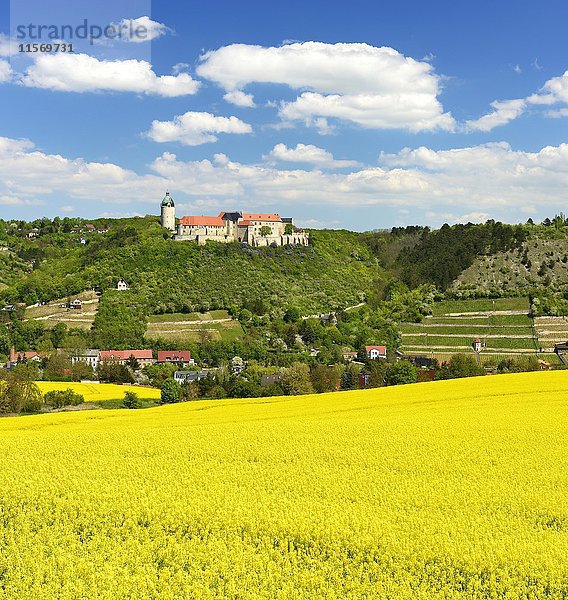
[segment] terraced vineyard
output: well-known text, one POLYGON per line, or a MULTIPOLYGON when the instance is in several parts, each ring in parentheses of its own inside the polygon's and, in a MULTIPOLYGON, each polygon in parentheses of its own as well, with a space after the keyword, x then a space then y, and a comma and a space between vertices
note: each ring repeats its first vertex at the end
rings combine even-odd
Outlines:
MULTIPOLYGON (((484 363, 494 363, 506 356, 537 354, 541 347, 539 343, 533 320, 529 315, 528 298, 501 298, 503 299, 451 300, 438 303, 434 306, 432 317, 428 317, 421 323, 405 323, 401 325, 402 339, 402 352, 412 355, 424 355, 435 358, 441 361, 449 359, 452 354, 461 353, 473 354, 472 344, 474 339, 480 338, 483 348, 478 357, 484 363)), ((556 362, 554 355, 547 355, 546 360, 556 362)), ((565 326, 568 331, 568 320, 565 326)))
POLYGON ((64 323, 70 328, 91 329, 99 304, 99 298, 94 291, 88 290, 69 299, 60 299, 43 305, 28 307, 25 312, 24 320, 28 321, 33 320, 40 321, 48 328, 54 327, 58 323, 64 323), (63 307, 62 305, 73 299, 78 299, 82 300, 83 304, 81 309, 71 309, 63 307))
POLYGON ((239 338, 244 334, 239 322, 231 318, 226 310, 218 310, 205 313, 178 313, 153 315, 148 318, 146 337, 150 339, 161 339, 182 342, 217 341, 215 340, 231 341, 239 338))
POLYGON ((568 339, 568 317, 561 317, 544 316, 535 318, 535 329, 537 333, 539 346, 544 352, 552 352, 554 348, 555 344, 566 342, 568 339))

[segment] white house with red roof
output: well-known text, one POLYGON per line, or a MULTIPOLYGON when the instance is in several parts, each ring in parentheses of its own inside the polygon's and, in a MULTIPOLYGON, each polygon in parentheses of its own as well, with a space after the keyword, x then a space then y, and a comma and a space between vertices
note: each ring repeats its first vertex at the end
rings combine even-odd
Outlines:
POLYGON ((100 361, 104 360, 117 362, 124 365, 130 358, 134 357, 142 367, 153 363, 152 349, 144 349, 142 350, 100 350, 100 361))
MULTIPOLYGON (((208 241, 245 243, 255 247, 264 246, 308 245, 309 239, 309 234, 294 226, 292 218, 282 218, 278 213, 247 213, 222 211, 216 216, 183 216, 178 222, 174 239, 178 241, 194 241, 200 244, 204 244, 208 241)), ((167 207, 170 212, 165 219, 162 209, 162 225, 171 229, 172 215, 171 211, 175 209, 172 201, 167 207)))
POLYGON ((372 360, 381 359, 387 359, 387 353, 386 346, 377 346, 371 345, 369 346, 365 346, 365 351, 367 358, 372 360))
POLYGON ((196 363, 192 358, 189 350, 184 351, 172 350, 168 351, 158 351, 157 364, 168 363, 176 364, 182 366, 185 364, 190 364, 192 365, 196 363))

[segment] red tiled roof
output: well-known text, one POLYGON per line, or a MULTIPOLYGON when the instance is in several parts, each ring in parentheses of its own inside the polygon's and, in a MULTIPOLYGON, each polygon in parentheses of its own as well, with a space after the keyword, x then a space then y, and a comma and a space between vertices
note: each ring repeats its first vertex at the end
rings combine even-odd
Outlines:
POLYGON ((253 225, 252 221, 248 220, 242 220, 238 222, 238 226, 251 226, 253 225))
POLYGON ((365 346, 365 350, 367 354, 368 353, 372 350, 376 350, 380 352, 378 353, 385 354, 386 354, 386 346, 382 345, 384 346, 365 346))
POLYGON ((158 351, 158 363, 165 362, 190 362, 191 358, 190 351, 158 351))
POLYGON ((19 356, 23 360, 28 360, 35 357, 40 355, 34 351, 28 351, 16 352, 13 348, 11 350, 10 348, 9 362, 16 362, 19 356))
POLYGON ((146 350, 102 350, 100 353, 100 360, 128 360, 132 356, 137 359, 152 359, 152 352, 151 348, 146 350))
POLYGON ((243 213, 243 221, 249 221, 251 220, 260 221, 281 222, 282 220, 279 214, 270 214, 248 213, 243 213))
POLYGON ((185 216, 180 219, 179 224, 186 226, 217 226, 224 227, 225 225, 223 219, 219 216, 216 217, 212 216, 185 216))

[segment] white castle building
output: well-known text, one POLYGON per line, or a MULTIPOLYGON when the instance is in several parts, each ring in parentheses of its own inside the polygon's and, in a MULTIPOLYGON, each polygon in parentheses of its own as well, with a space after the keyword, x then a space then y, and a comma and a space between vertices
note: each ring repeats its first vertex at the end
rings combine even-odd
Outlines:
POLYGON ((231 242, 243 242, 255 247, 275 245, 280 246, 291 244, 302 245, 308 245, 309 239, 309 234, 294 226, 292 218, 282 218, 279 214, 228 212, 222 212, 215 216, 185 216, 180 219, 176 228, 175 207, 172 197, 167 191, 161 205, 161 223, 163 227, 176 232, 174 239, 178 241, 194 241, 203 245, 206 241, 231 242))

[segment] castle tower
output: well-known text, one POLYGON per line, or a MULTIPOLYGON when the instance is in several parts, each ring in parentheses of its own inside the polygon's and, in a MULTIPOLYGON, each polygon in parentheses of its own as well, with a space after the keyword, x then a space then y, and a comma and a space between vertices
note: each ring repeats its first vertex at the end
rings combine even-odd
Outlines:
POLYGON ((173 199, 167 190, 165 196, 162 201, 161 206, 161 225, 166 228, 173 232, 175 231, 175 227, 176 223, 175 218, 175 207, 173 199))

